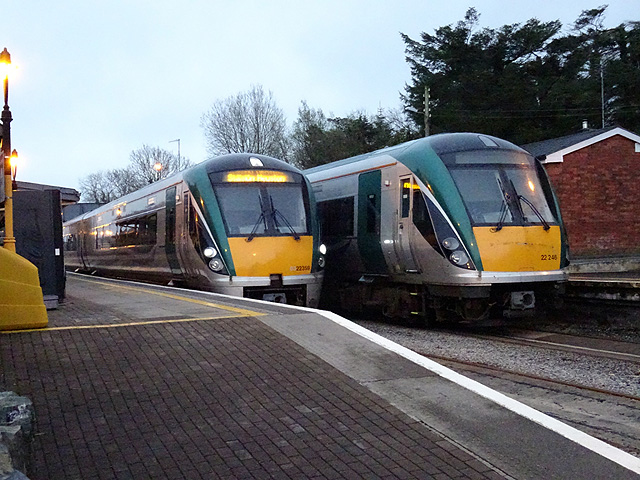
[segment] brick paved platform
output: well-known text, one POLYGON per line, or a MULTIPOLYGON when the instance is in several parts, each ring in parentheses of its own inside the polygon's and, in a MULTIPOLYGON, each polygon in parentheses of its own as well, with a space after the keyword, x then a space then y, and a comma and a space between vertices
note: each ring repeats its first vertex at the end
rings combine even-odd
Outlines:
POLYGON ((67 479, 356 478, 432 478, 436 479, 563 478, 621 478, 631 472, 606 460, 604 470, 600 457, 575 444, 556 447, 558 439, 527 423, 523 428, 516 415, 462 393, 424 369, 311 312, 193 292, 161 289, 75 276, 68 277, 66 302, 57 310, 49 312, 49 329, 0 335, 0 390, 13 390, 32 399, 38 420, 31 479, 67 479), (454 418, 448 433, 439 422, 447 417, 454 418), (472 451, 459 445, 472 445, 481 436, 483 445, 472 451))
POLYGON ((493 469, 393 407, 373 393, 246 312, 241 315, 225 309, 117 288, 110 284, 69 277, 67 301, 56 311, 50 311, 50 327, 76 327, 67 329, 17 333, 2 336, 2 388, 17 391, 33 399, 37 418, 33 479, 74 479, 349 478, 504 478, 493 469), (146 312, 144 322, 161 319, 159 323, 137 323, 133 310, 146 312), (228 316, 211 320, 181 321, 189 318, 228 316), (164 310, 171 303, 181 304, 173 310, 164 310), (106 325, 111 328, 78 328, 106 325))

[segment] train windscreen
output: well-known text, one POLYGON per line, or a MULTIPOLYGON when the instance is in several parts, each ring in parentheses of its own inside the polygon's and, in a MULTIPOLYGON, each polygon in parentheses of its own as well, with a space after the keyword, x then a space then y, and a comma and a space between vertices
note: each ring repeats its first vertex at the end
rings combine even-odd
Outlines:
POLYGON ((290 172, 250 170, 246 171, 236 171, 211 174, 211 179, 228 235, 247 237, 289 235, 296 237, 302 235, 309 235, 309 206, 304 182, 301 175, 290 172))
POLYGON ((556 222, 545 196, 535 166, 533 158, 523 153, 510 151, 491 150, 489 151, 465 151, 444 155, 446 164, 461 195, 471 219, 475 225, 510 225, 546 224, 556 222))

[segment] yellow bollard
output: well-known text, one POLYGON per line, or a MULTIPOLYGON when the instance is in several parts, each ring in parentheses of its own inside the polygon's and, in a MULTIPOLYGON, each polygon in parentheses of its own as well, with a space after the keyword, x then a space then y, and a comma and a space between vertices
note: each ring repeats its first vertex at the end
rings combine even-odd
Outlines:
POLYGON ((47 311, 44 304, 42 290, 40 286, 37 268, 26 259, 4 248, 0 248, 0 331, 47 327, 48 323, 47 311))

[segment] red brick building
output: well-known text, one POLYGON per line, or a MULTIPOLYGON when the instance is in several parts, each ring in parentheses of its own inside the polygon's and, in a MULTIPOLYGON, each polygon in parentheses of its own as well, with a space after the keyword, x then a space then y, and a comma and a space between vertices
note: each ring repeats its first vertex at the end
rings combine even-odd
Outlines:
POLYGON ((618 127, 597 130, 586 130, 573 135, 522 146, 541 160, 549 175, 559 200, 564 221, 567 229, 571 252, 573 258, 640 254, 640 151, 640 136, 618 127))

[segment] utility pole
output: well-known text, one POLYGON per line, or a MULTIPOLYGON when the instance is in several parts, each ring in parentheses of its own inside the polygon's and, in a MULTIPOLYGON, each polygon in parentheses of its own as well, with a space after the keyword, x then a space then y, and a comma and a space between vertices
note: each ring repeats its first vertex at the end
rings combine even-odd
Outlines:
POLYGON ((601 91, 601 105, 602 125, 603 130, 605 127, 605 113, 604 90, 604 77, 603 73, 604 67, 604 60, 601 56, 600 63, 600 69, 601 91))
POLYGON ((180 147, 180 139, 176 139, 169 142, 170 143, 178 142, 177 143, 177 156, 178 160, 177 171, 180 171, 182 168, 181 162, 180 147))
POLYGON ((425 86, 424 99, 424 121, 425 133, 425 137, 428 137, 430 135, 429 126, 429 115, 430 117, 429 108, 429 104, 430 88, 427 86, 425 86))

